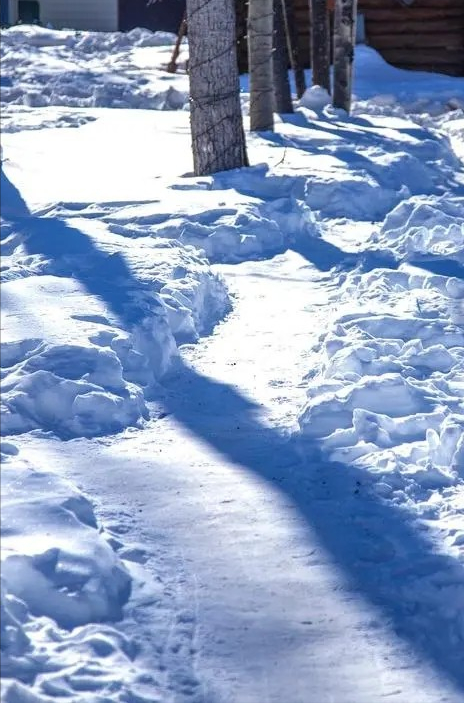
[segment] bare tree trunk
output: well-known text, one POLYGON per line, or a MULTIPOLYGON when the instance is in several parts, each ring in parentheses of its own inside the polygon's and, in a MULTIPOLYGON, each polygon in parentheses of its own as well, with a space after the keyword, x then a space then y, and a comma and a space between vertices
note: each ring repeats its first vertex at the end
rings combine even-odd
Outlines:
POLYGON ((167 67, 167 71, 171 73, 176 73, 177 69, 177 60, 179 56, 181 44, 187 30, 187 23, 186 14, 185 12, 179 29, 177 38, 170 61, 167 67))
POLYGON ((297 97, 301 98, 306 89, 306 83, 305 79, 304 68, 300 59, 300 53, 298 49, 298 33, 296 29, 295 18, 293 9, 292 0, 281 0, 287 43, 288 52, 295 81, 297 97))
POLYGON ((277 112, 287 114, 293 112, 293 108, 288 71, 289 60, 288 53, 283 13, 282 0, 274 0, 274 43, 273 64, 274 86, 275 108, 277 112))
POLYGON ((189 49, 190 113, 194 170, 196 175, 204 175, 247 165, 246 148, 241 111, 239 79, 236 50, 236 28, 234 0, 187 0, 187 14, 189 49))
POLYGON ((273 63, 273 0, 249 0, 248 13, 248 53, 250 84, 250 131, 266 131, 273 130, 274 124, 273 112, 274 104, 273 63))
POLYGON ((330 83, 330 24, 327 0, 311 0, 310 6, 311 10, 311 54, 312 76, 312 84, 320 86, 324 88, 330 93, 331 88, 330 83))
POLYGON ((334 107, 343 109, 349 113, 351 107, 352 85, 352 74, 353 68, 356 28, 357 0, 336 0, 335 8, 334 27, 334 80, 333 103, 334 107))

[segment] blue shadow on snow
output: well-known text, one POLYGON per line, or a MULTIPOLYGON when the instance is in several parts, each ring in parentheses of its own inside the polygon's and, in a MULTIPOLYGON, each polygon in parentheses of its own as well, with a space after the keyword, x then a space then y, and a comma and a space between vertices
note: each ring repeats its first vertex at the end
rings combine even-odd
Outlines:
MULTIPOLYGON (((464 650, 457 647, 443 610, 435 609, 428 598, 428 586, 445 589, 447 585, 460 584, 464 581, 464 570, 457 560, 437 553, 424 534, 418 532, 407 512, 383 501, 372 491, 369 474, 352 466, 330 463, 321 459, 316 443, 304 445, 305 459, 301 458, 298 444, 263 424, 259 416, 259 407, 232 386, 202 375, 183 364, 168 383, 164 403, 166 412, 174 415, 178 421, 226 457, 274 485, 295 504, 308 527, 314 528, 325 547, 348 578, 351 589, 376 607, 390 622, 397 634, 464 693, 464 650)), ((147 289, 136 279, 122 256, 99 250, 88 236, 59 220, 31 216, 23 199, 2 171, 2 202, 6 191, 9 203, 6 214, 12 224, 23 232, 25 245, 29 253, 42 255, 64 266, 63 275, 73 275, 92 293, 99 296, 126 326, 130 327, 143 312, 143 307, 134 303, 134 298, 147 289)), ((347 259, 344 252, 320 240, 312 240, 303 254, 317 266, 322 268, 347 259)))
POLYGON ((50 261, 53 275, 62 276, 71 276, 79 281, 90 294, 98 296, 125 327, 129 329, 144 319, 153 307, 153 287, 138 280, 134 276, 123 255, 118 252, 106 251, 97 247, 91 237, 80 230, 70 226, 62 219, 49 217, 40 217, 32 215, 16 187, 10 182, 2 167, 0 188, 2 216, 21 234, 24 247, 29 255, 38 255, 50 261))
POLYGON ((400 638, 450 680, 464 695, 464 649, 457 646, 450 631, 450 624, 443 611, 447 608, 446 587, 464 582, 464 568, 457 560, 437 553, 425 534, 419 533, 408 512, 382 500, 372 489, 372 479, 367 472, 350 465, 343 465, 322 459, 317 443, 299 443, 262 424, 259 418, 260 408, 231 385, 206 377, 185 364, 169 384, 164 402, 166 412, 174 415, 179 422, 231 461, 258 475, 276 487, 292 501, 309 527, 314 528, 322 543, 348 578, 350 591, 358 594, 380 610, 400 638), (441 608, 434 609, 430 592, 445 588, 441 608))

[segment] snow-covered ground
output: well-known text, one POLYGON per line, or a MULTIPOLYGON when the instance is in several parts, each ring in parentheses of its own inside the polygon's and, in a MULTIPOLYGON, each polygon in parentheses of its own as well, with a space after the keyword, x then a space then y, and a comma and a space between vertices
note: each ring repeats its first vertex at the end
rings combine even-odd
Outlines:
MULTIPOLYGON (((135 30, 127 35, 89 34, 20 27, 2 33, 2 523, 2 699, 7 703, 87 702, 92 703, 282 703, 373 703, 387 699, 417 703, 460 702, 464 694, 464 80, 389 68, 370 48, 357 47, 354 115, 350 118, 331 109, 321 90, 309 90, 294 115, 278 118, 275 133, 249 137, 250 168, 206 178, 192 178, 186 76, 164 73, 174 38, 135 30)), ((243 105, 249 102, 243 78, 243 105)))

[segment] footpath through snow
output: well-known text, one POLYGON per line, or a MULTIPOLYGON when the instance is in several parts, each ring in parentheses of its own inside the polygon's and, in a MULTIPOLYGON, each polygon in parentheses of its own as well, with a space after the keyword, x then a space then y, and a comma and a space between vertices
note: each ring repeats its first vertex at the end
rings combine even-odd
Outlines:
MULTIPOLYGON (((162 67, 173 39, 136 31, 127 35, 76 35, 33 28, 17 28, 4 33, 8 75, 1 88, 5 111, 2 163, 2 501, 2 690, 5 703, 90 702, 372 703, 386 699, 419 703, 458 702, 464 697, 464 351, 464 266, 463 80, 391 70, 372 50, 361 47, 357 54, 358 95, 352 119, 332 111, 320 90, 308 90, 297 113, 280 121, 275 134, 250 138, 251 161, 269 164, 202 179, 190 178, 188 115, 181 105, 154 99, 164 89, 162 67)), ((181 93, 185 77, 170 78, 169 98, 181 93)))

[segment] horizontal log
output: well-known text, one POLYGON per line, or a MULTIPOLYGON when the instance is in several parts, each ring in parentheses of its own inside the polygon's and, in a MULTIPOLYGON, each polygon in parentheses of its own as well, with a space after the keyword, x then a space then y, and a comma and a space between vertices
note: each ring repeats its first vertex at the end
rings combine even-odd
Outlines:
POLYGON ((363 11, 366 23, 373 21, 381 22, 385 21, 392 22, 399 24, 406 21, 421 21, 450 20, 457 17, 462 18, 464 14, 464 5, 452 8, 441 8, 437 6, 436 8, 417 8, 413 6, 409 8, 400 8, 395 11, 383 9, 367 9, 363 11))
POLYGON ((464 62, 464 49, 447 50, 439 49, 426 49, 417 48, 413 49, 384 49, 380 52, 386 61, 395 65, 402 64, 409 64, 421 67, 425 64, 453 64, 458 66, 464 62))
POLYGON ((420 49, 435 48, 440 49, 445 52, 452 49, 464 49, 464 33, 460 32, 448 33, 441 33, 429 34, 414 33, 406 35, 400 34, 369 35, 369 44, 377 49, 420 49))
POLYGON ((372 8, 377 9, 393 10, 400 16, 405 11, 419 11, 425 9, 435 9, 456 8, 463 9, 463 5, 462 0, 416 0, 410 7, 403 6, 396 0, 358 0, 358 8, 360 12, 372 8))
MULTIPOLYGON (((464 0, 461 7, 446 9, 424 9, 422 10, 409 8, 401 9, 401 12, 381 9, 380 10, 374 9, 364 12, 366 26, 376 25, 379 29, 384 22, 397 27, 400 32, 402 27, 412 23, 417 25, 426 24, 430 26, 433 22, 442 23, 453 23, 457 21, 464 21, 464 0)), ((310 24, 310 14, 306 3, 295 8, 295 16, 297 24, 302 23, 310 24)))
POLYGON ((377 22, 371 21, 366 23, 366 31, 369 36, 385 35, 390 34, 399 34, 397 35, 417 33, 423 34, 453 31, 453 32, 464 31, 464 13, 461 17, 457 17, 432 21, 411 21, 397 22, 393 21, 385 22, 377 22))
MULTIPOLYGON (((358 0, 358 11, 362 13, 383 12, 390 15, 394 14, 398 17, 404 17, 411 14, 417 14, 431 12, 464 11, 462 0, 416 0, 412 6, 403 6, 396 0, 358 0)), ((309 9, 309 4, 308 0, 295 0, 294 5, 294 12, 302 8, 309 9)))

